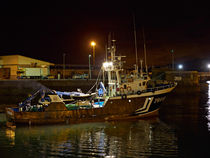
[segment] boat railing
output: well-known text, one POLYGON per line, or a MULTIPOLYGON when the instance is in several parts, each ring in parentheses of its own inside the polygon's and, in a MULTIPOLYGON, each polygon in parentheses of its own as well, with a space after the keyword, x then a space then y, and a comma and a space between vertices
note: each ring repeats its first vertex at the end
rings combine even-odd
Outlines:
POLYGON ((168 83, 170 84, 166 84, 154 87, 150 88, 147 88, 146 92, 152 92, 165 89, 174 87, 175 85, 175 83, 168 83))

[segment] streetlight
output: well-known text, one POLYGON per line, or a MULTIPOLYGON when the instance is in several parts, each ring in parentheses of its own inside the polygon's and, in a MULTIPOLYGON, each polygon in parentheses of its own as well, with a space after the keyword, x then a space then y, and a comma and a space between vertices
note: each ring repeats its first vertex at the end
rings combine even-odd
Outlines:
POLYGON ((208 64, 207 67, 209 70, 210 73, 210 64, 208 64))
POLYGON ((174 70, 174 50, 173 49, 171 50, 170 51, 172 55, 172 70, 174 70))
POLYGON ((93 41, 90 43, 92 47, 92 51, 94 52, 92 52, 93 56, 93 64, 95 67, 95 49, 96 43, 93 41))
POLYGON ((91 79, 91 66, 90 61, 91 55, 89 55, 89 79, 91 79))
POLYGON ((181 69, 179 70, 183 69, 183 65, 181 64, 179 64, 178 67, 178 69, 181 69))

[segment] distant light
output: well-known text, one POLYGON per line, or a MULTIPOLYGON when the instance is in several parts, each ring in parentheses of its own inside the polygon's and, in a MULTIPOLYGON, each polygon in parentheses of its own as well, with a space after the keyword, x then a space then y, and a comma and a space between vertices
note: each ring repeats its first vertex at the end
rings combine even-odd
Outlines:
POLYGON ((178 67, 179 69, 183 69, 183 65, 181 64, 179 64, 178 67))
POLYGON ((91 47, 92 45, 94 47, 96 44, 93 40, 91 43, 91 47))
POLYGON ((89 55, 89 59, 91 57, 90 53, 89 55))
POLYGON ((210 64, 209 64, 207 66, 210 70, 210 64))

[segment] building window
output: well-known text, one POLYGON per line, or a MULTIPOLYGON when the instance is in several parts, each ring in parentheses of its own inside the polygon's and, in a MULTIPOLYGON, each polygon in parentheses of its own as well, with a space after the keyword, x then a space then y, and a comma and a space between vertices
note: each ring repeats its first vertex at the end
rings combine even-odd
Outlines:
POLYGON ((127 85, 124 85, 124 89, 127 89, 127 85))

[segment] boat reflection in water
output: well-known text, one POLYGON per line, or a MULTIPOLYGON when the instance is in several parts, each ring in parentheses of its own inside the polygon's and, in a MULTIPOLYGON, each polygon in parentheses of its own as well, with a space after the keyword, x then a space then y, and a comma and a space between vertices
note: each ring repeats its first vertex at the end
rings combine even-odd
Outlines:
POLYGON ((56 157, 60 156, 81 157, 141 157, 147 157, 152 155, 161 156, 176 156, 178 148, 177 145, 177 138, 175 134, 174 129, 168 127, 168 126, 156 118, 153 120, 138 120, 126 122, 90 123, 72 125, 46 126, 41 126, 28 128, 26 127, 22 127, 15 129, 15 144, 4 147, 7 156, 15 156, 15 153, 19 153, 19 156, 28 157, 32 156, 39 157, 45 157, 51 156, 56 157), (15 152, 8 152, 13 148, 15 152))

